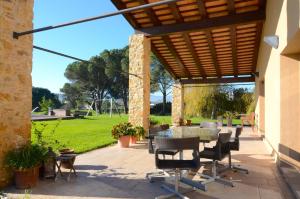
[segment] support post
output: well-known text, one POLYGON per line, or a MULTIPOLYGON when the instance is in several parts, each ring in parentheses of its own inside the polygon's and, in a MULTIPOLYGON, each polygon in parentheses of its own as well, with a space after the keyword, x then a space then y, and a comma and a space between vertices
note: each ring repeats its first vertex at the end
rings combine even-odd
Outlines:
POLYGON ((110 119, 112 116, 112 111, 113 101, 111 97, 110 102, 110 119))
POLYGON ((179 125, 179 123, 180 119, 184 119, 184 89, 183 85, 179 82, 175 82, 173 86, 173 92, 172 109, 172 124, 175 125, 179 125))
POLYGON ((130 37, 129 46, 129 72, 137 75, 136 76, 132 75, 129 76, 129 122, 136 126, 137 125, 143 126, 148 133, 149 127, 150 103, 150 58, 151 50, 150 39, 146 37, 142 34, 135 34, 130 37))

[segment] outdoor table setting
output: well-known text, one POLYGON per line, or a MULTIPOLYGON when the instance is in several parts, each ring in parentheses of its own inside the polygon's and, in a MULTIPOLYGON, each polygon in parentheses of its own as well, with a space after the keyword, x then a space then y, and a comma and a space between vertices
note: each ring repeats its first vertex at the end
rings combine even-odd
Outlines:
MULTIPOLYGON (((202 128, 198 126, 174 126, 169 129, 161 131, 159 131, 154 137, 176 138, 190 138, 199 137, 201 143, 208 143, 212 141, 216 141, 218 139, 218 135, 221 130, 222 129, 214 128, 202 128)), ((183 177, 183 173, 181 171, 180 180, 181 182, 188 185, 201 190, 206 190, 206 189, 205 185, 193 180, 183 177)), ((179 159, 182 160, 184 159, 182 151, 179 151, 179 159)))

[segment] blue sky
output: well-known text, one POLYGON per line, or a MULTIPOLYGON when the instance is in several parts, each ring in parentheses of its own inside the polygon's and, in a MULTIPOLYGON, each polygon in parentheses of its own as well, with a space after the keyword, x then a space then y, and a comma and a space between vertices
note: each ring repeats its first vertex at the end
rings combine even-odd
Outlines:
MULTIPOLYGON (((98 54, 105 49, 121 48, 128 44, 128 38, 134 31, 124 18, 121 15, 81 24, 47 31, 34 34, 34 45, 60 52, 84 59, 88 59, 92 56, 98 54)), ((98 15, 108 12, 117 10, 109 0, 39 0, 35 1, 34 12, 34 28, 38 28, 50 25, 54 25, 62 23, 98 15)), ((47 88, 51 91, 57 93, 67 80, 64 76, 64 72, 67 65, 74 60, 54 55, 37 50, 33 51, 33 67, 32 72, 33 86, 47 88)))

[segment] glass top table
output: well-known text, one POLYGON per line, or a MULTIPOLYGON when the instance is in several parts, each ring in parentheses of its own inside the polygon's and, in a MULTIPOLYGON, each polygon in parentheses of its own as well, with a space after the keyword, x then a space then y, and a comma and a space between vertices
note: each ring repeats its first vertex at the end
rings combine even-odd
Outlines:
MULTIPOLYGON (((180 126, 178 127, 171 127, 170 129, 162 131, 157 132, 157 134, 147 136, 151 139, 155 139, 153 138, 159 136, 157 137, 176 138, 199 137, 200 138, 200 142, 203 142, 203 144, 208 143, 212 141, 214 141, 218 139, 218 135, 221 130, 222 129, 214 128, 202 128, 199 126, 180 126)), ((206 186, 200 182, 195 181, 191 179, 184 177, 182 171, 180 173, 180 181, 183 183, 198 189, 206 191, 206 186)), ((179 159, 183 159, 183 152, 179 150, 179 159)))
POLYGON ((218 139, 218 135, 221 130, 222 129, 214 128, 201 128, 198 126, 180 126, 178 127, 171 127, 170 129, 158 132, 156 136, 174 138, 178 138, 195 137, 199 137, 201 142, 207 142, 214 141, 218 139))

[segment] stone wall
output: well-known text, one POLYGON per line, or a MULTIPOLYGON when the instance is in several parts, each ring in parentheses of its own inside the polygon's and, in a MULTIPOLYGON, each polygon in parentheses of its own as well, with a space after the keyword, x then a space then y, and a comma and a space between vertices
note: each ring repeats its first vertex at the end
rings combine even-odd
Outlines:
POLYGON ((32 29, 33 9, 33 0, 1 0, 0 3, 0 188, 9 184, 11 177, 11 172, 4 168, 4 159, 6 152, 27 143, 30 139, 31 119, 30 111, 31 113, 32 87, 31 75, 32 63, 32 35, 22 37, 17 40, 12 37, 13 31, 22 31, 32 29))
POLYGON ((180 118, 184 119, 184 88, 180 83, 176 82, 173 87, 173 91, 172 110, 172 123, 175 125, 177 125, 180 119, 180 118))
POLYGON ((129 72, 138 76, 129 75, 129 122, 135 125, 140 125, 144 127, 147 131, 149 128, 150 103, 150 58, 151 50, 150 39, 141 34, 137 34, 130 37, 129 46, 129 72))

